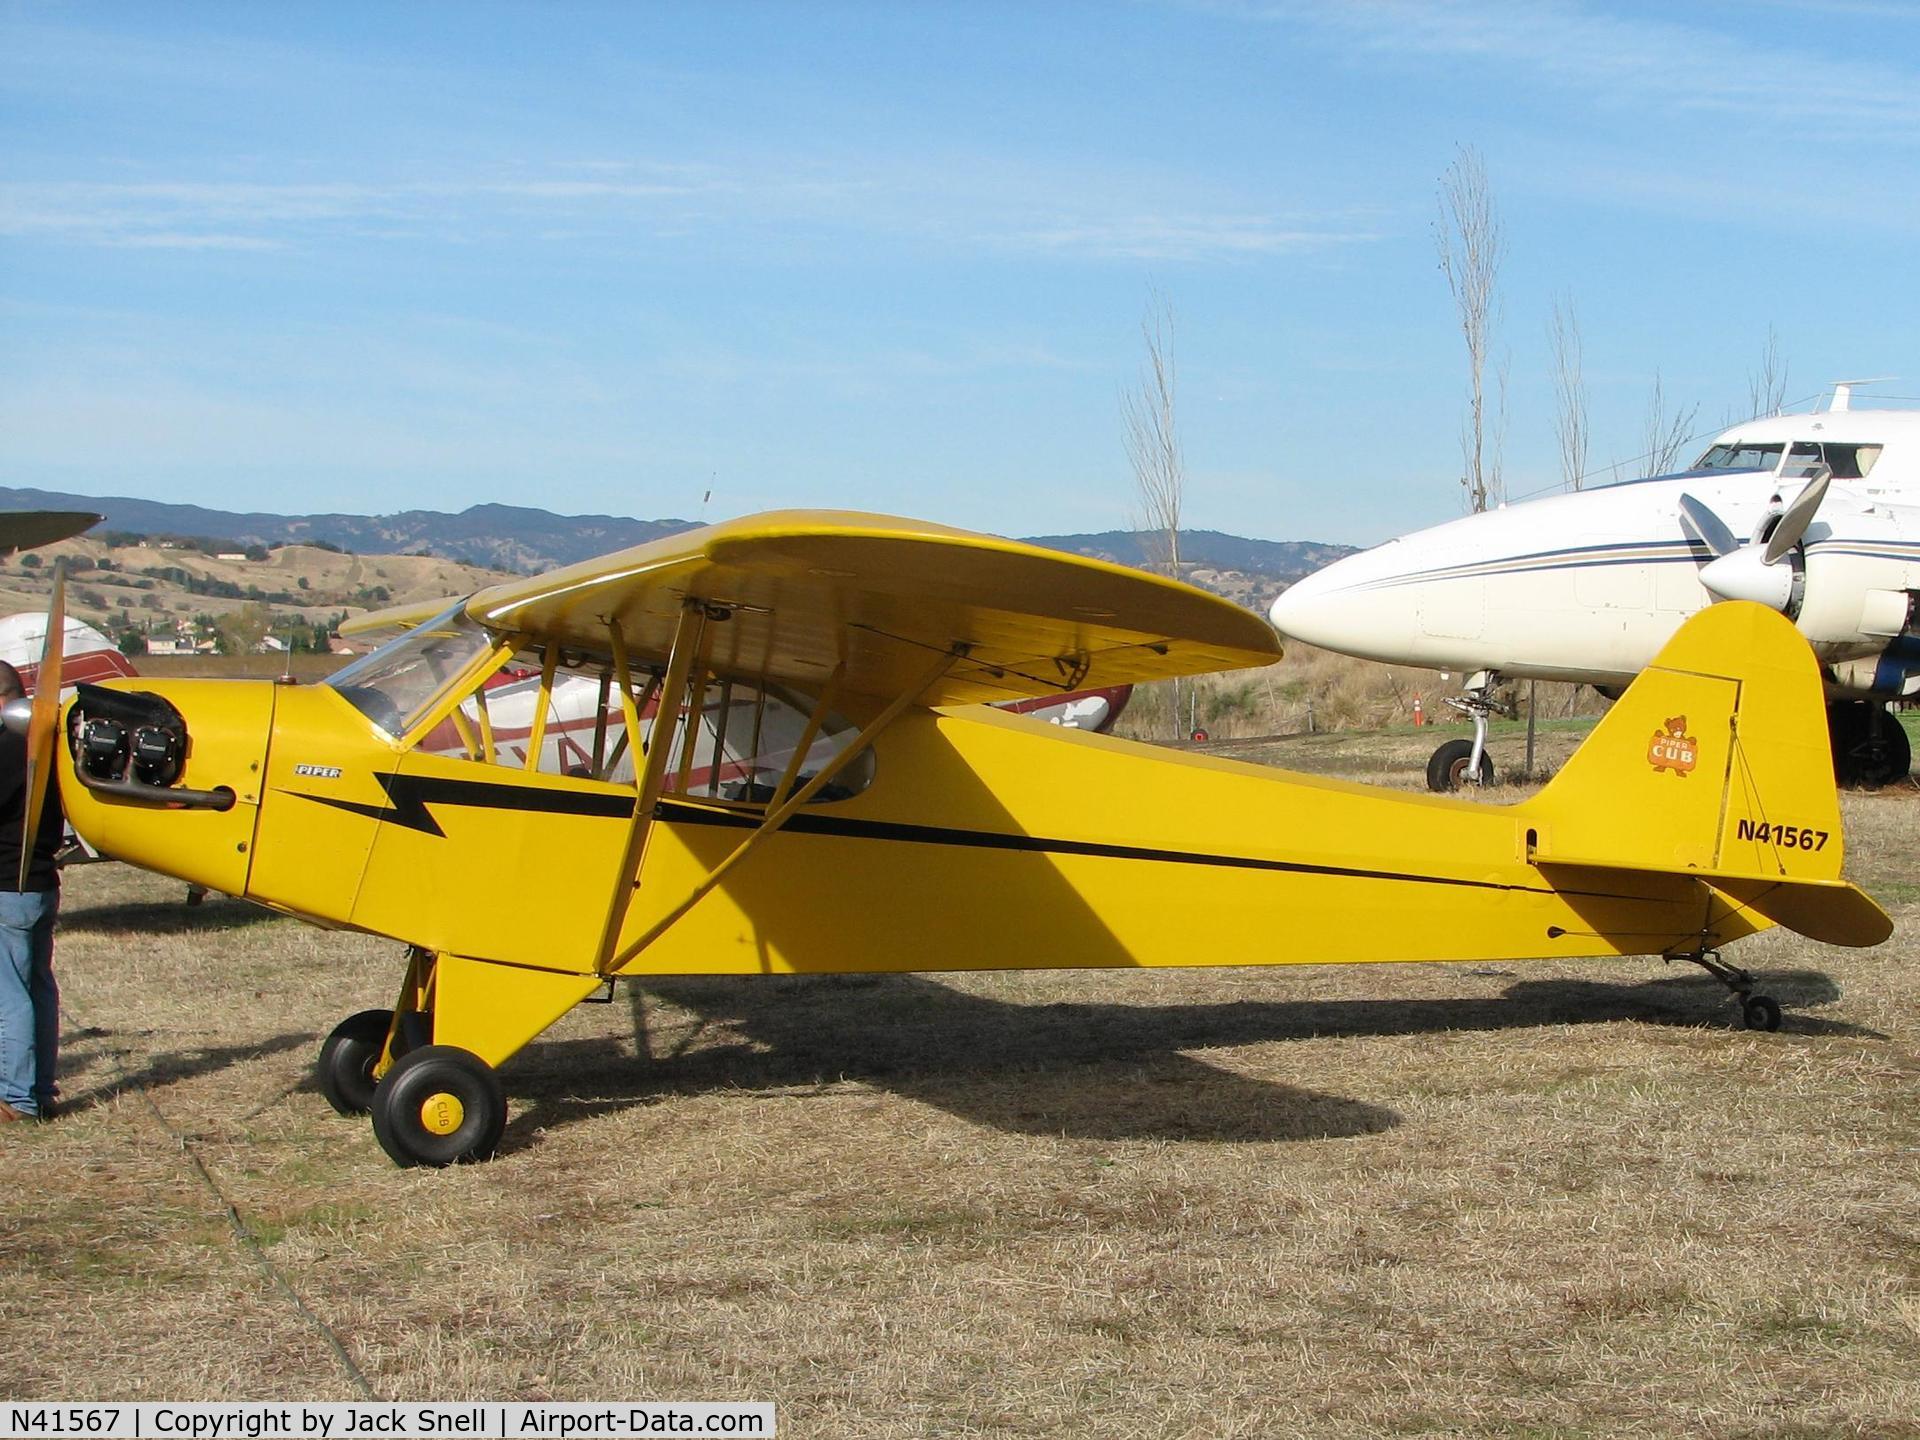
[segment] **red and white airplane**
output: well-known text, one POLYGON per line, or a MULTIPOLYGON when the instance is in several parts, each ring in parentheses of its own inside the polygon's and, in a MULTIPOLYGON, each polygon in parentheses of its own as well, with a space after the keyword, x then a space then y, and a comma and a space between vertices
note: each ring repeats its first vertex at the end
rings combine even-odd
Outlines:
MULTIPOLYGON (((72 693, 75 686, 138 673, 125 656, 97 629, 69 616, 65 618, 62 634, 65 658, 61 674, 62 697, 72 693)), ((78 535, 104 518, 89 512, 23 511, 0 513, 0 557, 43 546, 78 535)), ((47 614, 39 610, 0 617, 0 659, 15 665, 30 696, 36 689, 41 658, 45 650, 47 614)))

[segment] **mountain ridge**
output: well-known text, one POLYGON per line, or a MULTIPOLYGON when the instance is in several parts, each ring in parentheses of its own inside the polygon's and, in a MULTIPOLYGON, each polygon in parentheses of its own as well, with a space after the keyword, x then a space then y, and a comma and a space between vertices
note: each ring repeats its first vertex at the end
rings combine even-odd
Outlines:
MULTIPOLYGON (((241 545, 322 544, 365 555, 429 553, 461 563, 532 574, 698 527, 699 522, 675 518, 648 520, 600 514, 565 515, 539 508, 485 503, 457 512, 410 510, 379 516, 327 513, 303 515, 228 511, 121 496, 94 496, 30 487, 0 486, 0 509, 86 509, 105 515, 100 531, 213 539, 241 545)), ((1244 575, 1248 602, 1355 549, 1325 542, 1260 540, 1209 530, 1181 531, 1182 574, 1244 575)), ((1148 562, 1144 535, 1118 530, 1028 537, 1027 543, 1137 566, 1148 562)))

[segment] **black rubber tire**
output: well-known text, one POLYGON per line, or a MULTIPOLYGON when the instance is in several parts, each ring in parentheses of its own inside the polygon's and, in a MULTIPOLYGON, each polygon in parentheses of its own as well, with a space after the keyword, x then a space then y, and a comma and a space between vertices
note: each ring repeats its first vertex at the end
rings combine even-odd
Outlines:
POLYGON ((1772 997, 1764 995, 1749 995, 1742 1001, 1742 1019, 1746 1029, 1773 1032, 1779 1030, 1782 1019, 1781 1007, 1772 997))
POLYGON ((1836 783, 1845 788, 1876 789, 1907 777, 1912 768, 1911 744, 1898 719, 1875 701, 1840 701, 1829 706, 1830 739, 1836 783))
POLYGON ((464 1048, 430 1044, 414 1050, 396 1061, 381 1081, 373 1096, 372 1117, 376 1138, 392 1160, 401 1167, 424 1166, 439 1167, 488 1159, 494 1154, 504 1129, 506 1110, 504 1098, 493 1068, 464 1048), (443 1135, 431 1131, 422 1118, 422 1107, 442 1093, 457 1099, 462 1113, 455 1128, 443 1135))
POLYGON ((433 1029, 433 1018, 431 1012, 410 1011, 400 1016, 399 1030, 394 1049, 395 1060, 412 1051, 432 1043, 433 1029))
POLYGON ((372 1071, 381 1056, 392 1019, 391 1010, 369 1010, 353 1014, 335 1027, 321 1047, 317 1070, 321 1091, 336 1113, 349 1116, 368 1113, 371 1106, 376 1084, 372 1071))
MULTIPOLYGON (((1468 769, 1474 743, 1467 739, 1453 739, 1444 743, 1433 752, 1427 767, 1427 783, 1430 790, 1440 794, 1460 790, 1468 782, 1468 769)), ((1480 767, 1480 784, 1485 787, 1493 783, 1494 771, 1490 756, 1483 750, 1480 767)))

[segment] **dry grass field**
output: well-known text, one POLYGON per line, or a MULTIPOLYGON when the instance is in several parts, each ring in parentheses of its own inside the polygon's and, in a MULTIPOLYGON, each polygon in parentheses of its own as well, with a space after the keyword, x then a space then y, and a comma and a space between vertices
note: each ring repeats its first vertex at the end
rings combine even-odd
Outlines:
MULTIPOLYGON (((58 951, 67 1014, 64 1118, 0 1131, 0 1396, 69 1398, 745 1398, 775 1400, 787 1436, 1910 1436, 1920 1427, 1920 792, 1847 797, 1851 872, 1898 915, 1897 937, 1874 952, 1835 951, 1775 933, 1738 949, 1790 1009, 1781 1034, 1745 1034, 1713 981, 1651 961, 648 983, 575 1012, 503 1072, 514 1112, 495 1163, 446 1172, 394 1170, 363 1123, 334 1117, 308 1079, 320 1037, 344 1013, 388 1001, 400 965, 395 946, 306 928, 229 900, 185 908, 180 886, 109 865, 70 875, 58 951)), ((1357 772, 1384 759, 1301 742, 1287 758, 1357 772)))

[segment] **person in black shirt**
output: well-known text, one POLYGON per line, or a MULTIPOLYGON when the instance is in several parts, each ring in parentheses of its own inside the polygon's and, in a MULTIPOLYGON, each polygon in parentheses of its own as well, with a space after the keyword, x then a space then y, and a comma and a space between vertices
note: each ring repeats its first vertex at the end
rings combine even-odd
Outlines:
MULTIPOLYGON (((27 743, 25 738, 0 727, 0 1123, 52 1116, 59 1027, 58 993, 52 970, 52 933, 59 900, 59 881, 54 859, 65 825, 57 793, 57 775, 51 775, 24 888, 19 883, 27 792, 27 743)), ((21 678, 13 666, 0 660, 0 704, 25 694, 21 678)))

